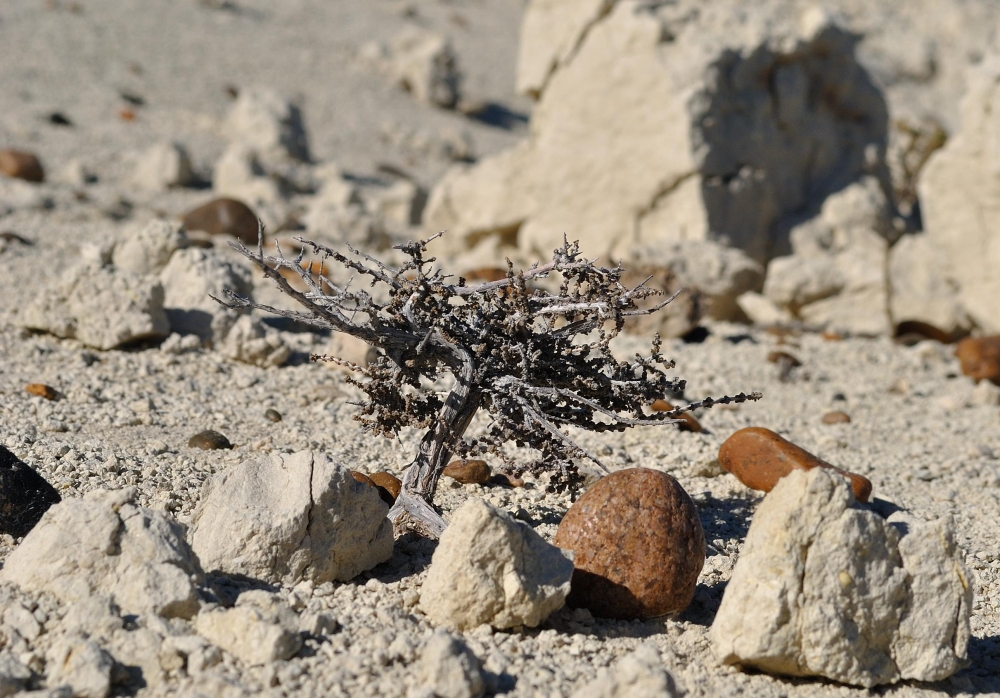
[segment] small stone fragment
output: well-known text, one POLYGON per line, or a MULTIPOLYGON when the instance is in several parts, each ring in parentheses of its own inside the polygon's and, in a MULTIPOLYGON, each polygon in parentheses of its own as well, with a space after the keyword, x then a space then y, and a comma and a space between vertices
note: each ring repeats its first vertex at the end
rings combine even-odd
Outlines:
POLYGON ((256 245, 258 238, 258 219, 256 214, 243 202, 230 198, 217 198, 186 213, 183 218, 184 227, 190 231, 202 231, 212 234, 226 234, 237 238, 246 245, 256 245))
POLYGON ((801 361, 796 357, 789 353, 781 351, 773 351, 768 354, 767 359, 768 363, 775 363, 781 365, 787 365, 794 368, 802 365, 801 361))
POLYGON ((440 539, 421 591, 420 603, 423 610, 434 622, 467 630, 486 624, 502 629, 523 625, 535 627, 564 604, 574 570, 572 561, 563 551, 545 541, 531 528, 515 520, 513 516, 480 499, 470 499, 456 511, 440 539))
POLYGON ((1000 386, 1000 334, 986 337, 968 338, 961 341, 956 347, 955 354, 960 361, 963 373, 971 378, 977 383, 983 380, 987 380, 1000 386))
POLYGON ((0 532, 16 537, 26 536, 51 506, 61 501, 59 494, 47 481, 32 468, 20 460, 10 451, 0 444, 0 532))
POLYGON ((583 686, 572 694, 572 698, 673 698, 680 695, 672 676, 665 669, 655 646, 647 643, 639 646, 636 650, 618 661, 613 667, 599 671, 596 679, 584 682, 583 686))
POLYGON ((267 409, 264 414, 265 418, 272 422, 278 423, 282 421, 282 415, 277 411, 273 409, 267 409))
POLYGON ((154 145, 142 155, 137 164, 133 176, 134 183, 138 186, 151 191, 161 191, 176 187, 182 187, 191 183, 193 176, 190 159, 185 149, 178 144, 170 142, 162 142, 154 145))
POLYGON ((300 635, 284 627, 258 608, 240 605, 235 608, 199 614, 195 622, 196 631, 208 640, 246 663, 254 665, 289 659, 301 648, 302 640, 300 635))
POLYGON ((267 326, 259 320, 249 315, 241 315, 235 320, 222 341, 217 344, 217 348, 225 357, 264 368, 282 366, 292 354, 291 348, 286 345, 278 332, 267 326))
POLYGON ((480 661, 461 640, 452 636, 443 629, 438 629, 427 642, 422 652, 419 662, 417 679, 421 686, 428 689, 439 698, 479 698, 486 690, 480 661))
POLYGON ((191 437, 188 442, 188 447, 206 450, 232 449, 233 446, 227 437, 216 431, 212 430, 204 430, 191 437))
POLYGON ((601 479, 570 508, 560 524, 554 542, 561 548, 573 551, 575 568, 568 606, 588 608, 595 616, 625 619, 643 619, 683 611, 693 598, 698 576, 704 564, 706 551, 703 529, 694 503, 675 479, 666 473, 644 468, 633 468, 613 473, 601 479))
POLYGON ((491 470, 489 466, 485 461, 473 459, 474 460, 458 460, 454 461, 445 467, 441 474, 449 477, 462 484, 474 484, 483 485, 487 483, 491 475, 491 470))
POLYGON ((822 417, 822 423, 829 425, 850 423, 851 419, 849 415, 842 411, 833 411, 825 413, 822 417))
POLYGON ((44 170, 37 156, 29 152, 3 148, 0 152, 0 171, 6 176, 32 182, 44 182, 44 170))
POLYGON ((30 383, 25 386, 26 393, 41 397, 47 400, 55 400, 58 395, 56 389, 48 385, 40 383, 30 383))
POLYGON ((97 642, 82 635, 73 634, 56 643, 50 651, 46 665, 50 686, 69 685, 73 690, 73 696, 81 698, 104 698, 109 694, 111 686, 111 677, 114 661, 108 653, 101 649, 97 642))
POLYGON ((909 346, 930 338, 943 344, 951 344, 955 338, 949 333, 929 323, 920 321, 902 321, 895 326, 893 335, 895 342, 909 346))
POLYGON ((375 485, 384 489, 391 495, 393 502, 398 497, 400 492, 402 483, 397 477, 387 472, 379 471, 369 476, 371 480, 375 485))
MULTIPOLYGON (((703 432, 703 428, 698 420, 689 412, 685 412, 675 418, 681 420, 676 426, 680 431, 699 432, 703 432)), ((668 401, 661 399, 657 399, 652 403, 651 407, 654 411, 663 412, 673 411, 676 407, 668 401)))
POLYGON ((848 479, 858 502, 867 502, 873 485, 867 478, 841 469, 820 459, 772 431, 761 427, 747 427, 736 432, 723 443, 719 452, 719 463, 749 488, 769 493, 780 479, 795 470, 808 470, 818 467, 829 469, 848 479))

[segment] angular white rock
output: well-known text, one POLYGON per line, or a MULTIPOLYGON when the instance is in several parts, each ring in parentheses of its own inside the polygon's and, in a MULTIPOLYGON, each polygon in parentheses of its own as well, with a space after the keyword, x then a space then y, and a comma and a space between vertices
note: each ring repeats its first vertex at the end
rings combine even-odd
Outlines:
POLYGON ((141 155, 133 174, 133 182, 138 186, 153 191, 161 191, 174 187, 181 187, 190 184, 192 180, 192 171, 190 159, 186 151, 181 145, 171 142, 163 142, 154 145, 141 155))
POLYGON ((292 354, 292 350, 284 342, 278 332, 265 326, 258 320, 248 315, 243 315, 238 318, 217 348, 225 357, 262 367, 274 367, 283 365, 292 354))
POLYGON ((420 606, 434 622, 468 630, 485 623, 501 629, 522 625, 535 627, 553 612, 562 607, 569 592, 573 568, 572 560, 565 552, 545 541, 529 527, 481 499, 470 499, 454 514, 435 551, 421 593, 420 606))
POLYGON ((572 698, 674 698, 680 694, 672 677, 664 668, 658 652, 655 647, 649 644, 644 644, 620 660, 611 669, 602 669, 594 680, 587 683, 572 694, 572 698))
POLYGON ((160 219, 153 219, 140 228, 131 229, 115 246, 112 255, 113 264, 118 268, 128 272, 141 275, 158 273, 164 268, 175 251, 187 246, 188 242, 185 229, 177 222, 160 219))
POLYGON ((890 310, 894 323, 909 321, 919 321, 928 323, 947 333, 957 335, 969 329, 971 321, 962 306, 957 283, 948 278, 942 251, 926 233, 903 236, 889 251, 888 270, 890 289, 890 310))
POLYGON ((167 618, 191 618, 199 608, 195 587, 202 575, 198 561, 185 540, 183 527, 166 513, 137 506, 135 487, 116 491, 96 490, 79 499, 65 500, 51 507, 23 541, 8 557, 0 574, 0 580, 12 582, 26 590, 49 592, 66 603, 77 603, 98 594, 107 594, 125 611, 142 615, 154 614, 167 618))
POLYGON ((363 57, 372 62, 381 70, 391 75, 398 84, 412 94, 419 102, 436 105, 445 108, 452 108, 458 103, 460 76, 457 65, 457 59, 449 41, 443 37, 420 28, 409 25, 386 45, 370 44, 362 49, 363 57))
POLYGON ((238 464, 214 476, 192 520, 190 542, 205 568, 229 574, 241 574, 267 581, 293 584, 306 578, 316 584, 334 580, 345 581, 391 557, 393 545, 392 527, 386 516, 388 508, 374 488, 356 481, 348 470, 319 452, 303 451, 291 455, 277 454, 238 464))
POLYGON ((26 327, 47 332, 63 338, 74 338, 91 347, 106 350, 140 340, 164 337, 169 333, 169 324, 164 309, 164 290, 160 283, 109 267, 85 263, 71 272, 66 283, 56 291, 44 293, 22 313, 20 322, 26 327))
POLYGON ((417 680, 420 685, 431 690, 439 698, 477 698, 485 693, 485 684, 480 661, 461 640, 452 636, 440 628, 429 639, 423 649, 418 663, 417 680))
POLYGON ((793 322, 794 318, 790 312, 780 307, 760 293, 754 292, 748 292, 741 295, 736 299, 736 303, 753 324, 762 326, 779 325, 793 322))
POLYGON ((250 606, 238 606, 231 609, 209 611, 199 614, 195 620, 195 628, 200 635, 222 649, 249 664, 263 664, 291 658, 301 648, 302 640, 299 634, 288 629, 260 609, 250 606))
POLYGON ((290 158, 308 161, 309 153, 307 138, 298 107, 281 98, 275 91, 266 88, 253 87, 242 89, 227 118, 225 125, 226 133, 231 140, 247 145, 262 157, 280 160, 290 158))
POLYGON ((212 296, 226 301, 225 289, 229 289, 243 296, 250 296, 252 289, 250 275, 247 269, 232 262, 214 249, 188 248, 176 251, 159 275, 164 291, 164 304, 171 331, 183 334, 196 334, 204 340, 221 341, 239 316, 212 300, 212 296))
POLYGON ((796 471, 782 479, 759 506, 710 632, 715 653, 723 663, 757 667, 767 672, 797 676, 819 675, 847 684, 870 687, 903 679, 944 678, 956 670, 966 658, 972 592, 961 554, 955 547, 952 534, 945 524, 915 524, 901 537, 895 525, 856 505, 846 480, 818 468, 808 472, 796 471))
POLYGON ((85 698, 104 698, 109 694, 111 685, 111 674, 114 664, 112 657, 93 640, 83 635, 74 634, 62 637, 48 652, 47 670, 47 681, 51 686, 68 685, 72 687, 74 697, 85 698))

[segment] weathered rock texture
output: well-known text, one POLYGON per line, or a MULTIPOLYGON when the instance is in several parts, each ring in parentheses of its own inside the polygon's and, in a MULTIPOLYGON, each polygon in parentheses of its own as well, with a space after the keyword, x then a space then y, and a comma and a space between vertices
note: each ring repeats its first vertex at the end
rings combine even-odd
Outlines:
MULTIPOLYGON (((941 284, 949 282, 957 288, 959 301, 972 320, 986 332, 1000 333, 1000 273, 1000 194, 1000 112, 1000 56, 992 56, 970 73, 968 92, 962 102, 962 128, 941 150, 933 155, 925 167, 918 186, 926 234, 945 267, 941 284)), ((930 316, 913 318, 934 323, 930 316)))
MULTIPOLYGON (((825 197, 859 178, 867 169, 883 167, 888 119, 884 100, 854 56, 855 36, 831 24, 822 13, 791 7, 751 13, 734 0, 699 6, 695 12, 682 4, 651 5, 628 0, 584 26, 577 45, 550 76, 532 117, 530 139, 516 148, 446 176, 431 195, 423 222, 428 229, 446 229, 471 243, 485 234, 516 234, 521 249, 545 256, 561 242, 563 233, 580 240, 588 255, 605 254, 616 244, 653 244, 669 240, 712 239, 729 242, 762 263, 787 248, 787 232, 795 216, 818 209, 825 197)), ((556 47, 571 44, 554 32, 556 47)), ((563 55, 558 47, 547 55, 563 55)))
POLYGON ((658 652, 652 644, 643 644, 633 652, 625 656, 609 669, 601 670, 595 679, 573 693, 572 698, 673 698, 680 695, 672 676, 664 668, 658 652))
POLYGON ((442 698, 478 698, 485 693, 485 684, 480 661, 461 640, 440 629, 429 638, 423 649, 417 668, 417 681, 433 695, 442 698))
POLYGON ((294 583, 306 578, 317 584, 334 580, 345 581, 391 557, 393 544, 392 526, 386 518, 388 507, 380 498, 376 489, 356 481, 348 470, 321 453, 305 451, 290 455, 279 454, 242 463, 217 474, 210 482, 201 504, 192 517, 191 544, 206 570, 243 575, 267 581, 294 583))
POLYGON ((156 614, 166 618, 190 618, 198 611, 196 585, 202 574, 198 561, 185 540, 183 528, 166 513, 137 506, 135 502, 136 489, 128 488, 120 491, 94 491, 79 499, 64 501, 51 507, 17 549, 8 557, 0 574, 0 580, 12 582, 29 591, 45 591, 68 603, 80 602, 96 594, 108 594, 124 611, 140 614, 156 614))
POLYGON ((309 155, 308 140, 299 108, 268 88, 252 87, 241 91, 227 118, 225 126, 227 135, 234 141, 247 145, 262 157, 280 160, 290 158, 308 161, 309 155))
POLYGON ((177 222, 158 219, 153 219, 140 228, 132 229, 115 245, 112 256, 112 261, 117 268, 136 274, 148 274, 157 273, 165 267, 175 251, 187 246, 188 242, 185 229, 177 222))
POLYGON ((57 290, 45 293, 24 311, 20 322, 26 327, 47 332, 63 338, 74 338, 91 347, 106 350, 136 341, 165 337, 170 327, 164 309, 164 290, 160 283, 109 267, 86 264, 72 271, 66 283, 57 290))
POLYGON ((264 664, 291 658, 302 647, 302 637, 297 631, 297 615, 286 606, 268 601, 269 595, 264 592, 252 592, 241 595, 234 609, 215 609, 200 613, 195 620, 195 627, 198 633, 227 652, 250 664, 264 664))
POLYGON ((252 285, 248 270, 232 262, 218 251, 210 249, 188 248, 176 251, 161 272, 160 277, 164 292, 163 302, 171 331, 183 334, 196 334, 203 340, 218 342, 222 340, 236 321, 238 315, 219 304, 211 296, 226 301, 226 289, 245 296, 251 295, 252 285))
POLYGON ((522 625, 534 627, 563 605, 569 592, 573 568, 572 560, 558 548, 546 542, 529 527, 481 499, 469 499, 453 516, 436 549, 422 589, 420 603, 423 610, 433 621, 463 629, 470 629, 486 623, 500 629, 522 625))
POLYGON ((848 684, 870 687, 903 679, 934 681, 946 678, 965 663, 969 636, 972 595, 971 580, 948 524, 885 520, 868 510, 857 507, 846 482, 821 468, 804 472, 796 471, 783 478, 758 508, 710 633, 716 655, 725 663, 756 667, 768 672, 795 676, 818 675, 848 684))

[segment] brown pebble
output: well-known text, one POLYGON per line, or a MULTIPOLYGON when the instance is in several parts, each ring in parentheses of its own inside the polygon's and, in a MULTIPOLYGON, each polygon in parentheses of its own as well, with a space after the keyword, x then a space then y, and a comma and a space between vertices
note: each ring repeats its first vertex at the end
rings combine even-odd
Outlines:
POLYGON ((851 419, 849 415, 842 411, 832 411, 825 413, 822 417, 822 423, 830 425, 835 424, 851 423, 851 419))
POLYGON ((258 219, 255 213, 244 203, 235 199, 222 197, 215 199, 186 213, 183 219, 184 227, 191 231, 204 231, 211 234, 225 234, 232 235, 248 245, 256 245, 258 238, 258 219))
POLYGON ((7 176, 33 182, 44 182, 44 170, 37 156, 29 152, 3 148, 0 152, 0 172, 7 176))
POLYGON ((951 344, 955 338, 949 333, 929 323, 918 321, 904 321, 897 324, 894 330, 894 342, 908 346, 912 346, 920 341, 928 339, 934 340, 944 344, 951 344))
POLYGON ((264 414, 265 418, 272 422, 278 422, 282 421, 282 415, 277 411, 273 409, 267 409, 264 414))
POLYGON ((391 507, 396 499, 388 489, 376 483, 373 478, 352 469, 351 473, 354 479, 359 482, 372 487, 377 490, 380 498, 391 507))
POLYGON ((558 547, 573 551, 575 568, 567 601, 568 606, 589 609, 595 616, 622 619, 644 619, 682 611, 690 604, 705 560, 706 548, 704 534, 697 508, 678 482, 665 472, 642 468, 633 468, 613 473, 601 479, 570 508, 559 525, 554 541, 558 547))
POLYGON ((188 446, 192 448, 198 448, 204 450, 232 449, 234 445, 222 434, 213 430, 204 430, 191 437, 188 442, 188 446))
POLYGON ((767 362, 786 365, 793 367, 798 367, 802 365, 801 361, 796 357, 789 353, 781 351, 771 351, 767 357, 767 362))
POLYGON ((795 470, 809 470, 816 467, 828 468, 849 479, 855 498, 860 502, 867 502, 872 489, 872 483, 863 476, 848 472, 822 460, 772 431, 761 427, 749 427, 738 430, 721 445, 718 460, 724 469, 734 475, 745 485, 751 489, 768 492, 774 487, 780 478, 795 470))
POLYGON ((365 474, 358 471, 351 470, 351 473, 354 479, 359 482, 374 487, 376 486, 369 476, 365 474))
MULTIPOLYGON (((703 428, 693 414, 686 412, 675 418, 681 420, 676 424, 677 428, 682 431, 697 432, 703 432, 703 428)), ((663 412, 671 411, 675 409, 674 404, 662 399, 657 399, 652 403, 651 407, 654 411, 663 412)))
POLYGON ((844 337, 842 334, 832 331, 829 330, 821 332, 821 336, 823 340, 830 341, 843 341, 844 337))
POLYGON ((442 474, 451 478, 462 484, 476 484, 481 485, 485 484, 489 481, 491 474, 491 470, 488 464, 482 460, 456 460, 445 467, 442 474))
POLYGON ((483 267, 468 271, 462 275, 465 279, 478 283, 486 283, 505 279, 507 274, 507 268, 495 267, 483 267))
POLYGON ((30 394, 44 398, 48 400, 55 400, 58 395, 56 389, 48 385, 39 383, 30 383, 25 386, 25 390, 30 394))
POLYGON ((1000 334, 986 337, 967 338, 958 343, 955 352, 956 357, 960 360, 962 372, 971 378, 977 383, 983 380, 988 380, 1000 386, 1000 334))
POLYGON ((524 487, 524 480, 502 472, 498 472, 491 476, 488 482, 489 485, 514 488, 524 487))
POLYGON ((401 481, 393 475, 384 471, 380 471, 369 476, 373 483, 377 486, 385 489, 390 494, 393 501, 398 497, 401 489, 401 481))

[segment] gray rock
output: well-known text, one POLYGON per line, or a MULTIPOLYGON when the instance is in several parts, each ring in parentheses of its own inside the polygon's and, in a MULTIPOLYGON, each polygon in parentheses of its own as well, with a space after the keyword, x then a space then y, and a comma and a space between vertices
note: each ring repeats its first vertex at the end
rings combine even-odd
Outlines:
POLYGON ((252 87, 242 89, 226 120, 225 126, 227 135, 233 140, 250 147, 261 157, 279 160, 290 158, 307 161, 309 157, 308 141, 299 108, 284 100, 275 91, 265 88, 252 87))
POLYGON ((422 651, 417 670, 417 683, 429 689, 439 698, 477 698, 485 693, 485 684, 480 660, 474 655, 462 641, 439 629, 428 640, 422 651))
POLYGON ((23 312, 20 321, 25 327, 43 331, 65 338, 73 338, 90 347, 106 350, 136 341, 165 337, 169 331, 169 324, 164 309, 164 290, 160 283, 109 267, 85 263, 70 273, 69 278, 59 289, 43 294, 23 312))
POLYGON ((278 332, 265 326, 258 320, 248 315, 243 315, 238 318, 226 335, 224 340, 217 347, 222 354, 232 359, 262 367, 274 367, 283 365, 292 354, 292 350, 284 342, 278 332))
POLYGON ((0 698, 6 698, 23 690, 33 674, 31 670, 9 651, 0 652, 0 698))
POLYGON ((178 222, 159 219, 153 219, 144 226, 130 231, 124 238, 115 245, 112 255, 112 260, 115 267, 131 273, 142 275, 158 273, 166 266, 174 252, 187 246, 188 242, 185 230, 178 222))
POLYGON ((193 178, 190 159, 186 151, 181 145, 171 142, 163 142, 154 145, 142 154, 136 165, 133 175, 133 182, 138 186, 151 191, 161 191, 174 187, 181 187, 190 184, 193 178))
POLYGON ((672 676, 664 668, 658 652, 655 647, 649 644, 642 644, 634 651, 620 660, 611 669, 602 669, 595 680, 588 682, 572 694, 572 698, 673 698, 680 695, 672 676))
POLYGON ((205 568, 229 574, 241 574, 263 580, 293 584, 306 578, 316 584, 334 580, 345 581, 391 557, 393 544, 392 526, 386 517, 388 509, 375 488, 357 482, 348 470, 321 453, 305 451, 290 455, 278 454, 244 462, 217 474, 210 482, 199 507, 192 516, 191 544, 205 568))
POLYGON ((386 45, 374 43, 367 44, 362 50, 362 57, 389 75, 420 102, 451 109, 459 102, 461 77, 458 70, 457 59, 449 41, 445 38, 414 26, 408 26, 386 45))
POLYGON ((171 331, 183 334, 197 334, 202 340, 217 342, 223 339, 239 316, 213 300, 212 296, 226 301, 225 289, 229 289, 244 296, 250 296, 252 289, 250 275, 247 269, 228 260, 220 252, 210 249, 186 248, 174 253, 160 275, 164 293, 164 304, 171 331))
POLYGON ((947 277, 947 269, 942 250, 925 232, 902 237, 889 251, 888 272, 890 288, 890 310, 894 323, 909 321, 925 322, 955 336, 962 334, 970 328, 971 322, 962 305, 958 284, 947 277))
POLYGON ((38 524, 9 556, 0 572, 0 579, 18 584, 25 590, 49 592, 67 604, 81 602, 97 594, 107 594, 125 611, 140 614, 154 614, 167 618, 189 618, 197 612, 196 586, 202 574, 198 561, 185 541, 183 528, 166 513, 137 506, 134 487, 117 491, 92 491, 81 499, 65 500, 49 509, 38 524))
POLYGON ((61 638, 53 645, 48 654, 47 668, 49 685, 57 686, 63 684, 72 686, 74 698, 104 698, 110 693, 111 683, 111 675, 114 664, 112 657, 93 640, 78 634, 71 634, 61 638))
POLYGON ((485 623, 501 629, 522 625, 534 627, 564 605, 573 571, 572 559, 563 551, 545 541, 529 527, 481 499, 470 499, 454 514, 437 547, 421 591, 420 606, 434 622, 468 630, 485 623))
POLYGON ((817 468, 807 472, 795 471, 781 480, 758 508, 709 635, 716 654, 723 663, 757 667, 767 672, 797 676, 819 675, 847 684, 869 687, 905 679, 938 680, 951 674, 965 661, 971 610, 969 575, 947 524, 913 524, 901 531, 869 510, 856 506, 846 480, 817 468))

